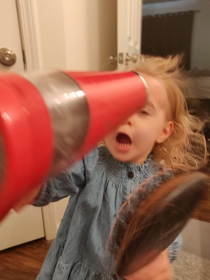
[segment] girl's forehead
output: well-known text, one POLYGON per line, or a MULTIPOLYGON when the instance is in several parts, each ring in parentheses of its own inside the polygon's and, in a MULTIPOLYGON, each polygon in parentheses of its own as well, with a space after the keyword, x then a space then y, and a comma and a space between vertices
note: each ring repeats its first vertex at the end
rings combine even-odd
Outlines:
POLYGON ((148 100, 148 104, 153 104, 154 106, 163 107, 165 108, 166 105, 170 103, 169 102, 166 88, 162 80, 159 79, 152 76, 147 75, 142 73, 143 79, 144 77, 148 85, 149 91, 148 100))

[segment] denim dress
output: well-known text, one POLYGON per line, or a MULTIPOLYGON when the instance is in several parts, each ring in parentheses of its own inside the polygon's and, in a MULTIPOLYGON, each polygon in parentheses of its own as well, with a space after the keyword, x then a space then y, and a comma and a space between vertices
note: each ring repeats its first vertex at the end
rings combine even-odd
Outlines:
MULTIPOLYGON (((58 231, 57 236, 51 246, 37 280, 116 280, 121 278, 116 275, 114 269, 114 258, 106 248, 107 240, 116 216, 121 206, 128 196, 137 186, 160 170, 160 166, 153 161, 150 155, 142 165, 131 163, 122 163, 118 161, 113 157, 105 146, 92 150, 83 160, 78 162, 72 167, 55 178, 51 179, 44 184, 42 189, 35 201, 34 206, 43 206, 51 202, 57 201, 70 195, 69 201, 58 231)), ((180 237, 173 242, 169 248, 169 253, 171 261, 175 258, 180 247, 180 237)), ((161 185, 161 179, 157 182, 161 185)), ((152 188, 146 191, 151 192, 152 188)))

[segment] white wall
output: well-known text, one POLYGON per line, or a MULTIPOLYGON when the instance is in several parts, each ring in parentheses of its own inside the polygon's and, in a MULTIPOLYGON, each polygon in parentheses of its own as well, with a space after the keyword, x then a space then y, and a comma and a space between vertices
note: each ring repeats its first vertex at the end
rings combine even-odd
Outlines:
POLYGON ((110 70, 110 64, 106 61, 111 53, 117 54, 117 0, 79 0, 75 1, 63 0, 65 35, 66 43, 67 65, 70 69, 75 68, 85 70, 110 70))
POLYGON ((115 0, 57 0, 37 0, 36 5, 37 23, 38 27, 41 62, 42 68, 46 68, 51 67, 74 70, 82 70, 86 71, 95 70, 109 70, 113 68, 107 60, 111 53, 117 54, 117 1, 115 0))
POLYGON ((67 64, 66 60, 65 43, 65 32, 63 14, 63 9, 62 0, 34 0, 35 5, 36 17, 37 30, 37 34, 39 45, 39 51, 41 68, 45 69, 48 68, 54 68, 65 69, 67 64))

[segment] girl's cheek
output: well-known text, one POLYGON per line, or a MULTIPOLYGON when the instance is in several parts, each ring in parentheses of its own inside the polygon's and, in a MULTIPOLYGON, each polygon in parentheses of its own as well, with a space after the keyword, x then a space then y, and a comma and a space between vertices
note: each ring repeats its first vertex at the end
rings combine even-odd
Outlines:
POLYGON ((138 133, 138 137, 140 141, 146 141, 152 138, 153 133, 152 128, 150 129, 149 127, 145 127, 141 129, 140 129, 138 133))
POLYGON ((151 138, 148 132, 146 131, 144 132, 143 130, 142 133, 139 133, 137 138, 137 142, 141 144, 146 144, 151 142, 151 138))

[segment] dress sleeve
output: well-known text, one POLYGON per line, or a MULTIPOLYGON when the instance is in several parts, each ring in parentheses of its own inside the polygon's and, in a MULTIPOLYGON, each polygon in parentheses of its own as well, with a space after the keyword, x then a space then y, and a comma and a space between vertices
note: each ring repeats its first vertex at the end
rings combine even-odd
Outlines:
POLYGON ((54 202, 66 197, 70 195, 78 193, 79 190, 85 186, 85 179, 84 162, 85 161, 81 160, 68 170, 64 171, 57 176, 46 181, 42 186, 42 188, 40 192, 34 201, 33 205, 36 206, 44 206, 50 203, 50 202, 54 202))

